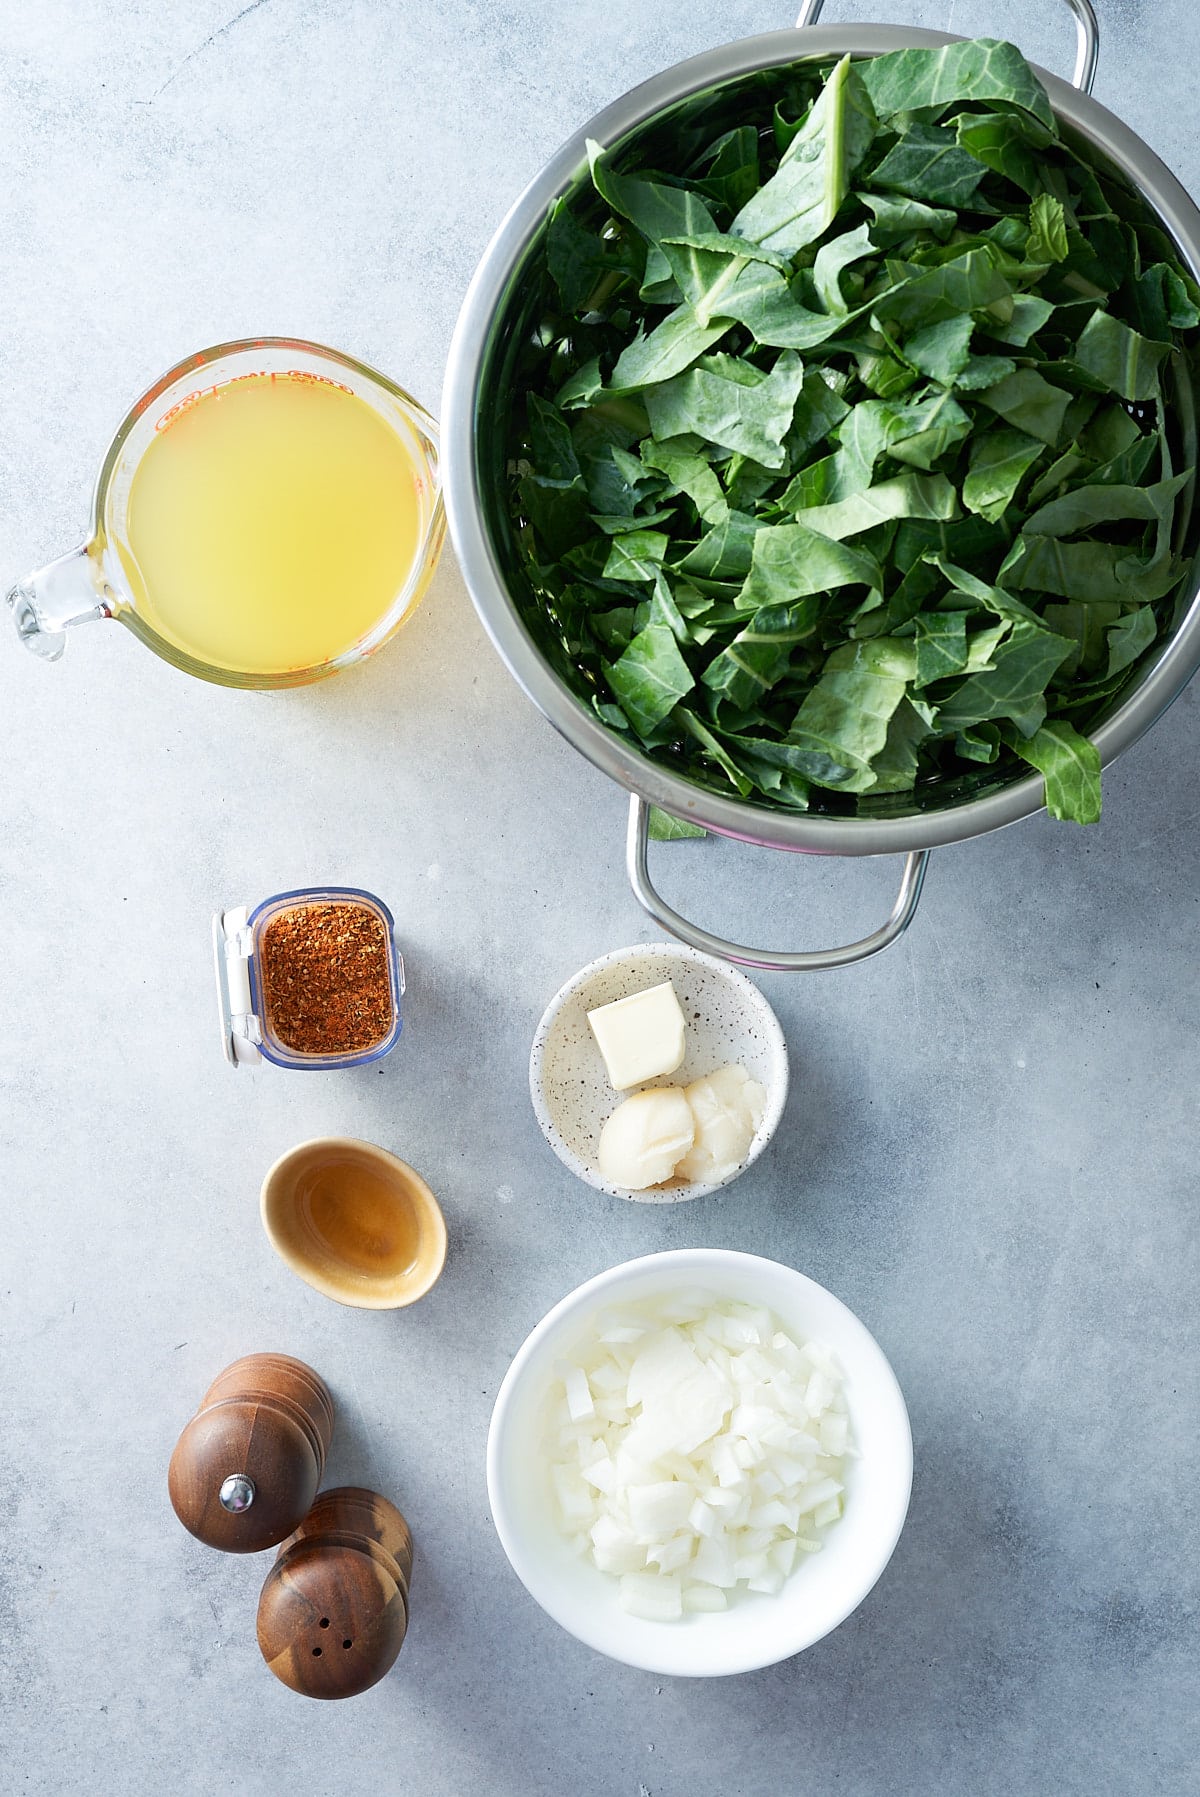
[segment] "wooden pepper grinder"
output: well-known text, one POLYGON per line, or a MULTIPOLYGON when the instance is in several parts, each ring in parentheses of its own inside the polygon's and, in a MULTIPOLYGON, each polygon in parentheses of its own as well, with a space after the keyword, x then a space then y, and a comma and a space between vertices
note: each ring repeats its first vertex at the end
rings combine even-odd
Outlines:
POLYGON ((408 1624, 408 1592, 413 1556, 412 1536, 401 1512, 384 1497, 363 1488, 343 1487, 322 1492, 298 1528, 281 1547, 260 1596, 257 1624, 259 1646, 272 1673, 297 1693, 322 1700, 354 1696, 378 1682, 392 1666, 402 1646, 408 1624))
POLYGON ((333 1431, 334 1409, 329 1389, 313 1368, 290 1356, 266 1353, 244 1357, 226 1368, 209 1387, 196 1414, 183 1431, 172 1454, 168 1475, 169 1496, 179 1519, 190 1532, 211 1547, 231 1552, 252 1553, 275 1545, 290 1533, 308 1510, 319 1487, 333 1431))

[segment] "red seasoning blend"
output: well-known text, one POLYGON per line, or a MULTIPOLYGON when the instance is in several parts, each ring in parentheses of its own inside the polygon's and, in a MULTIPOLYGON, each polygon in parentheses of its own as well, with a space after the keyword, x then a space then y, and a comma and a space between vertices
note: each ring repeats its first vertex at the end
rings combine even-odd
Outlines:
POLYGON ((298 1055, 354 1055, 366 1052, 387 1036, 393 1024, 394 1006, 388 935, 384 921, 373 908, 350 899, 295 904, 272 915, 265 925, 257 947, 265 1024, 279 1043, 298 1055))

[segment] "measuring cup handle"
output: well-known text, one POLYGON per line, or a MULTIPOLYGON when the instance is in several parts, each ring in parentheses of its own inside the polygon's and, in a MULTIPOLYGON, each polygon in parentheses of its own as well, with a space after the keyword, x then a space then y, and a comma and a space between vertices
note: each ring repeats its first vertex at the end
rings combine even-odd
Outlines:
POLYGON ((87 544, 23 578, 8 593, 6 599, 19 638, 30 651, 42 660, 55 661, 63 655, 66 629, 113 616, 96 587, 102 577, 87 544))
POLYGON ((650 880, 648 865, 649 804, 637 794, 631 795, 627 839, 627 871, 634 894, 643 908, 662 928, 699 951, 744 966, 764 971, 796 972, 823 971, 847 966, 877 954, 897 939, 912 921, 920 898, 930 851, 908 853, 897 899, 885 923, 866 937, 840 948, 811 951, 780 951, 760 950, 734 944, 691 923, 662 899, 650 880))
MULTIPOLYGON (((1099 46, 1099 27, 1092 0, 1063 0, 1075 17, 1077 41, 1076 59, 1071 81, 1076 88, 1086 94, 1091 93, 1095 77, 1099 46)), ((795 23, 798 29, 814 25, 823 11, 824 0, 804 0, 795 23)))

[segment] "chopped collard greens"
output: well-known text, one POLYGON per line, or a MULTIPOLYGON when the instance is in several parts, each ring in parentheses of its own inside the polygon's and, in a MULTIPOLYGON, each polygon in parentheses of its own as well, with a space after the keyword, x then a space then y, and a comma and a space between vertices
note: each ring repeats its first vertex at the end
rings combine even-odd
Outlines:
POLYGON ((1100 759, 1086 734, 1170 624, 1184 566, 1177 549, 1194 461, 1190 408, 1173 406, 1200 323, 1200 293, 1149 210, 1113 170, 1087 163, 1060 135, 1044 89, 1013 45, 977 40, 828 65, 796 64, 751 90, 733 127, 659 135, 652 167, 590 145, 591 179, 554 207, 544 236, 546 313, 514 372, 516 402, 508 454, 527 623, 576 694, 644 754, 705 787, 774 807, 883 816, 958 782, 1038 769, 1052 815, 1086 824, 1100 815, 1100 759))

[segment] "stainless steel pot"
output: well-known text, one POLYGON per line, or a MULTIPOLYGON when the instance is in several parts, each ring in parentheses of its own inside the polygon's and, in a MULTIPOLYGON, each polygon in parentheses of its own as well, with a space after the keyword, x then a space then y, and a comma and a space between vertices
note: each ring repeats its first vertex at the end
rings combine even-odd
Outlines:
MULTIPOLYGON (((494 645, 524 691, 573 746, 631 793, 627 854, 629 877, 639 902, 660 925, 694 947, 747 966, 788 972, 833 968, 866 958, 892 943, 910 923, 919 899, 930 849, 1011 824, 1041 809, 1045 794, 1040 774, 990 780, 986 769, 968 790, 938 789, 923 803, 907 798, 889 815, 853 817, 779 811, 700 788, 627 746, 578 700, 545 660, 522 622, 498 541, 504 504, 503 439, 493 408, 509 403, 505 355, 528 322, 530 271, 551 203, 587 178, 586 138, 621 149, 682 102, 721 93, 738 80, 785 64, 956 42, 950 34, 880 25, 816 27, 823 0, 807 0, 794 29, 733 42, 672 67, 618 99, 575 134, 526 188, 494 236, 466 295, 451 349, 443 405, 446 497, 451 535, 473 600, 494 645), (900 892, 886 923, 860 941, 832 950, 771 952, 731 943, 690 922, 658 896, 647 869, 647 834, 650 803, 725 836, 798 852, 846 855, 906 854, 900 892)), ((1189 269, 1200 279, 1200 212, 1167 168, 1138 136, 1090 96, 1099 40, 1091 0, 1065 0, 1076 19, 1078 46, 1073 85, 1039 69, 1065 136, 1113 167, 1150 204, 1189 269)), ((1200 666, 1200 565, 1191 536, 1182 547, 1194 560, 1175 628, 1156 658, 1090 733, 1107 765, 1153 724, 1200 666)), ((1192 387, 1181 381, 1173 398, 1177 413, 1193 410, 1192 387)))

